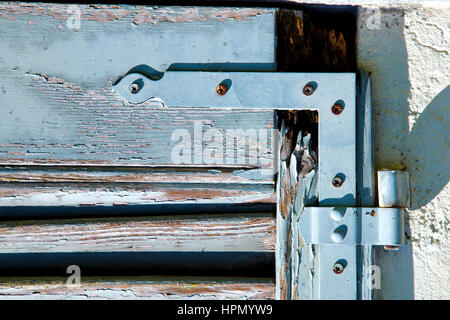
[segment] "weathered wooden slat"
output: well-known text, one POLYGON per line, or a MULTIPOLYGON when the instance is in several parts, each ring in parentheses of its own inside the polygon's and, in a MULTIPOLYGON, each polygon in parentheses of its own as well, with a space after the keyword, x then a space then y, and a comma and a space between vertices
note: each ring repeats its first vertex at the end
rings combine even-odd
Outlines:
MULTIPOLYGON (((80 166, 73 165, 47 164, 29 166, 11 165, 0 166, 0 207, 36 206, 56 207, 61 206, 81 207, 92 206, 127 206, 130 210, 133 205, 207 203, 266 203, 275 202, 274 186, 273 176, 252 175, 257 169, 250 165, 246 166, 207 166, 195 165, 182 167, 174 165, 170 166, 137 166, 133 165, 104 167, 93 164, 80 166)), ((16 210, 7 210, 3 208, 0 212, 0 218, 8 217, 14 219, 16 210)))
POLYGON ((251 168, 233 167, 226 168, 202 167, 182 167, 176 166, 163 168, 153 167, 115 167, 109 168, 76 166, 72 167, 52 166, 32 167, 22 166, 17 167, 8 166, 0 167, 0 182, 44 183, 66 182, 103 183, 130 183, 137 184, 141 183, 154 184, 160 183, 189 184, 265 184, 274 185, 273 176, 262 176, 257 179, 253 179, 245 177, 245 171, 251 168))
POLYGON ((0 185, 0 206, 106 206, 135 205, 191 203, 271 203, 275 202, 273 186, 254 184, 245 185, 233 184, 207 184, 189 185, 189 183, 171 184, 122 184, 118 183, 112 184, 93 183, 88 184, 78 183, 73 184, 63 183, 44 184, 22 183, 7 183, 0 185))
POLYGON ((0 223, 0 253, 67 252, 75 252, 164 251, 264 251, 270 252, 274 250, 275 240, 275 223, 272 215, 264 214, 238 215, 214 217, 196 216, 190 216, 139 218, 84 219, 40 221, 9 221, 0 223))
MULTIPOLYGON (((196 146, 209 146, 211 138, 195 138, 194 131, 197 123, 203 136, 210 127, 223 132, 222 157, 225 160, 226 140, 226 130, 239 128, 245 131, 250 128, 257 130, 263 129, 269 132, 273 125, 273 111, 241 110, 224 110, 181 108, 163 109, 150 106, 126 106, 119 96, 112 96, 108 88, 101 88, 96 98, 85 97, 81 103, 79 95, 85 95, 90 89, 73 90, 57 84, 60 88, 42 89, 48 85, 42 82, 32 84, 30 79, 20 76, 0 78, 0 86, 6 93, 0 93, 0 103, 6 107, 0 109, 0 163, 27 164, 52 163, 77 164, 92 163, 108 165, 115 164, 136 164, 140 165, 163 164, 173 164, 172 151, 182 140, 175 130, 183 130, 188 133, 191 153, 190 160, 192 164, 206 164, 203 160, 199 163, 194 159, 196 146), (17 86, 21 88, 17 97, 17 86)), ((273 158, 270 133, 258 155, 259 162, 270 162, 273 158)), ((249 147, 233 143, 231 153, 242 152, 247 155, 249 147)), ((248 155, 243 162, 233 158, 234 164, 249 164, 248 155)), ((252 141, 250 145, 256 146, 258 141, 252 141)))
MULTIPOLYGON (((275 13, 273 9, 208 8, 159 8, 135 6, 79 5, 81 18, 79 30, 75 31, 68 28, 65 22, 75 14, 68 12, 69 5, 57 4, 32 4, 20 3, 0 3, 0 31, 2 35, 0 50, 0 162, 24 164, 49 163, 82 164, 87 162, 101 164, 172 164, 171 151, 180 139, 170 139, 176 129, 186 129, 194 138, 194 120, 202 123, 204 132, 211 127, 221 130, 240 128, 264 129, 273 127, 273 113, 269 111, 234 110, 164 109, 158 102, 129 106, 111 90, 111 85, 132 69, 151 77, 155 71, 165 71, 172 63, 179 69, 192 69, 192 65, 225 70, 274 70, 275 13)), ((270 148, 258 155, 262 159, 272 159, 272 154, 270 148)), ((192 140, 193 145, 204 144, 208 142, 192 140)))
POLYGON ((0 278, 0 300, 13 299, 216 299, 220 300, 235 299, 274 299, 275 286, 272 279, 263 278, 259 279, 233 278, 177 278, 171 277, 171 279, 138 277, 130 278, 99 278, 82 276, 80 285, 66 285, 67 278, 0 278))
POLYGON ((253 69, 258 64, 265 65, 266 70, 274 70, 275 31, 275 9, 191 7, 162 7, 123 5, 79 5, 70 13, 70 4, 58 4, 7 2, 1 2, 0 7, 0 16, 2 36, 2 44, 0 54, 2 58, 1 69, 15 68, 18 72, 40 73, 78 83, 106 83, 107 79, 116 80, 135 66, 145 64, 159 71, 165 71, 171 64, 223 64, 238 63, 241 68, 250 63, 253 69), (80 26, 70 24, 80 18, 80 26))

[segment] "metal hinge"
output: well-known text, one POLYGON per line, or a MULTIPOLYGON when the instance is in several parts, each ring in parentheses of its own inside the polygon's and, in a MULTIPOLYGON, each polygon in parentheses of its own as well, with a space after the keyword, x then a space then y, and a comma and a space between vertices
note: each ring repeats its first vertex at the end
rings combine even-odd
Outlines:
POLYGON ((299 219, 302 238, 308 244, 343 244, 366 245, 381 245, 398 246, 404 244, 404 209, 409 203, 409 176, 407 172, 401 171, 382 170, 378 172, 378 179, 379 207, 346 207, 342 206, 330 207, 305 207, 299 219))
POLYGON ((409 177, 408 172, 383 170, 378 172, 378 197, 379 207, 305 207, 299 219, 299 224, 303 240, 308 244, 315 246, 317 260, 315 261, 316 283, 317 289, 313 291, 312 299, 349 299, 368 298, 372 296, 358 296, 366 290, 378 289, 373 282, 381 275, 374 272, 380 267, 372 264, 371 259, 361 257, 361 252, 371 252, 373 245, 384 245, 386 249, 396 249, 405 243, 404 228, 404 209, 409 203, 409 177))
POLYGON ((404 242, 404 208, 364 208, 342 207, 306 207, 302 213, 300 220, 300 233, 305 243, 312 244, 352 244, 356 245, 360 244, 369 245, 402 245, 404 242))

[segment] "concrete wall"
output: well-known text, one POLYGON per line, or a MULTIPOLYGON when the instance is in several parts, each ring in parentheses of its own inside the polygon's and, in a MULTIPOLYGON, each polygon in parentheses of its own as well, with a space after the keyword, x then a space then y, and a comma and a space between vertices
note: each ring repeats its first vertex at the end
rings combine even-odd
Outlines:
POLYGON ((373 92, 376 164, 377 169, 387 168, 409 170, 411 178, 411 205, 408 211, 407 235, 409 244, 399 251, 377 250, 377 264, 381 266, 382 287, 376 296, 380 299, 450 299, 450 248, 449 244, 450 192, 450 131, 450 1, 426 1, 341 0, 290 1, 290 2, 353 5, 359 5, 358 16, 357 52, 358 66, 371 73, 373 84, 373 92))

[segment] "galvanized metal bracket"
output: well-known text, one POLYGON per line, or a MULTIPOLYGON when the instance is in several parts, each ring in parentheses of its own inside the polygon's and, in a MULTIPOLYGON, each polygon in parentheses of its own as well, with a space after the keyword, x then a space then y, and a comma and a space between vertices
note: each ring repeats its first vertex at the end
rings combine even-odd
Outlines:
POLYGON ((370 245, 400 245, 404 244, 404 208, 364 208, 342 207, 305 207, 300 217, 300 225, 301 235, 304 241, 309 244, 334 244, 338 245, 347 244, 357 245, 361 244, 370 245))
MULTIPOLYGON (((299 273, 300 279, 306 283, 308 275, 313 273, 312 284, 299 284, 302 292, 306 292, 305 297, 315 299, 372 299, 372 292, 369 285, 372 260, 372 245, 401 245, 404 241, 403 222, 405 211, 401 208, 376 208, 376 204, 371 117, 370 84, 366 75, 356 88, 355 73, 297 73, 245 72, 206 72, 168 71, 157 81, 138 73, 129 73, 112 87, 128 104, 141 104, 156 99, 166 107, 222 108, 231 109, 317 110, 319 115, 319 132, 317 193, 320 207, 307 207, 301 212, 299 223, 300 234, 311 253, 311 260, 306 261, 307 251, 301 253, 307 265, 299 273), (358 99, 358 114, 356 103, 358 99)), ((389 185, 387 189, 399 191, 395 195, 386 189, 385 183, 379 183, 379 187, 385 188, 379 194, 393 194, 393 202, 403 198, 401 186, 389 185)), ((394 184, 402 179, 390 179, 394 184)), ((287 231, 278 228, 277 233, 287 231)), ((389 206, 399 206, 397 202, 389 206)))
POLYGON ((404 244, 404 209, 409 203, 409 173, 404 171, 384 170, 378 171, 378 187, 374 166, 371 93, 370 77, 361 69, 357 93, 356 127, 357 155, 356 161, 357 183, 357 207, 340 207, 338 203, 330 203, 333 207, 305 207, 299 219, 301 234, 306 244, 315 249, 311 261, 314 272, 309 298, 316 299, 360 299, 369 300, 374 298, 374 290, 382 288, 374 286, 374 281, 383 275, 374 272, 380 268, 376 263, 373 252, 378 244, 395 248, 404 244))
POLYGON ((230 109, 313 110, 317 110, 319 115, 319 149, 318 192, 320 205, 335 205, 350 206, 355 205, 356 191, 356 127, 355 118, 356 92, 355 73, 295 73, 249 72, 213 72, 167 71, 161 79, 153 80, 139 73, 129 73, 111 88, 130 104, 140 104, 152 99, 158 99, 167 107, 223 108, 230 109), (332 181, 337 174, 344 180, 340 187, 333 186, 332 181), (341 110, 335 110, 337 105, 341 110), (223 90, 218 91, 220 85, 223 90))

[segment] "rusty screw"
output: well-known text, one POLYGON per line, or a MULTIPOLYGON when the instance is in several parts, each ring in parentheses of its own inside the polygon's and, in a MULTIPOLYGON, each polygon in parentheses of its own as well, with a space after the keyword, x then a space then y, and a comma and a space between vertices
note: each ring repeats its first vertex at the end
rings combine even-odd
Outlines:
POLYGON ((343 182, 343 180, 340 176, 336 176, 332 179, 332 183, 334 187, 338 187, 342 186, 343 182))
POLYGON ((333 265, 333 272, 337 274, 341 274, 344 270, 344 266, 340 263, 338 262, 333 265))
POLYGON ((369 212, 366 212, 366 215, 371 215, 372 217, 375 216, 376 213, 375 210, 373 210, 369 212))
POLYGON ((313 85, 309 84, 305 85, 303 89, 303 93, 307 96, 311 96, 314 93, 315 89, 313 85))
POLYGON ((139 92, 141 88, 139 84, 137 83, 132 83, 130 87, 130 92, 133 94, 135 94, 139 92))
POLYGON ((341 104, 337 103, 336 103, 332 106, 331 111, 334 113, 332 114, 339 115, 343 110, 343 108, 341 104))
POLYGON ((226 85, 222 83, 218 85, 217 84, 216 90, 217 94, 221 95, 225 95, 228 89, 226 85))

